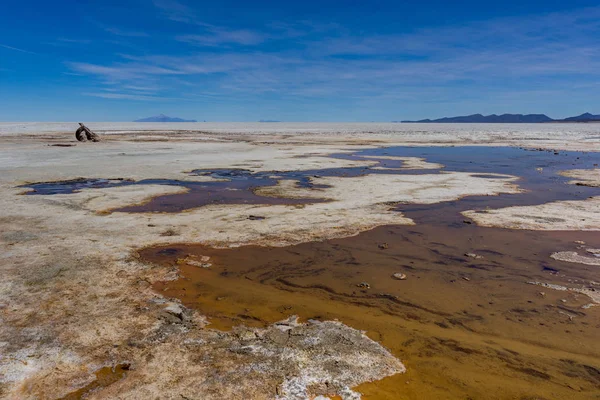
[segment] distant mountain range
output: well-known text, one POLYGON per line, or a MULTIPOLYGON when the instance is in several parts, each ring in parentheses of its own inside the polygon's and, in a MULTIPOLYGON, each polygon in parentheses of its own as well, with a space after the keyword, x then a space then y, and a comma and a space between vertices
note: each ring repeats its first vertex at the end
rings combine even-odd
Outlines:
POLYGON ((150 117, 136 120, 133 122, 198 122, 195 120, 187 120, 180 118, 174 117, 170 117, 163 114, 158 115, 150 117))
POLYGON ((590 113, 585 113, 580 115, 563 119, 553 119, 544 114, 506 114, 498 115, 494 114, 486 116, 479 114, 475 114, 466 116, 448 117, 437 119, 428 119, 413 121, 404 120, 400 122, 407 123, 536 123, 559 122, 600 122, 600 115, 594 115, 590 113))
POLYGON ((558 120, 558 121, 571 122, 587 122, 600 121, 600 114, 598 115, 594 115, 590 113, 585 113, 578 116, 577 116, 566 118, 562 120, 558 120))

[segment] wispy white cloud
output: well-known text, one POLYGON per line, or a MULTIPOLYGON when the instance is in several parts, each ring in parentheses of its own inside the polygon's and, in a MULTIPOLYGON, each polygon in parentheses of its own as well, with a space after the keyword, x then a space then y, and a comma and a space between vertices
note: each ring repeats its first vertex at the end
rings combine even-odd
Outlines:
POLYGON ((131 37, 149 37, 149 34, 145 32, 140 31, 124 30, 119 28, 113 27, 105 27, 104 30, 110 33, 118 36, 131 37))
POLYGON ((171 20, 178 22, 192 23, 197 21, 195 13, 191 8, 176 0, 153 0, 154 6, 162 12, 162 15, 171 20))
POLYGON ((186 5, 176 0, 154 0, 153 3, 156 8, 160 10, 163 16, 170 20, 184 23, 193 24, 200 31, 197 33, 175 36, 178 41, 204 46, 217 46, 225 44, 250 45, 257 45, 265 41, 270 36, 266 33, 248 29, 240 29, 218 26, 202 21, 192 9, 186 5))
POLYGON ((156 92, 160 90, 161 89, 157 86, 149 86, 129 85, 125 85, 121 87, 124 89, 140 92, 156 92))
POLYGON ((155 65, 133 64, 135 63, 123 64, 116 64, 112 66, 104 66, 95 64, 87 63, 70 62, 66 64, 75 71, 103 77, 109 80, 116 81, 124 81, 130 79, 134 79, 151 75, 172 75, 183 74, 184 72, 155 65))
POLYGON ((170 98, 161 97, 155 96, 121 93, 117 93, 95 92, 84 92, 83 95, 87 96, 103 98, 108 99, 133 100, 145 101, 149 101, 170 100, 170 98))
POLYGON ((291 96, 323 97, 342 96, 347 99, 381 99, 384 95, 391 100, 419 98, 423 101, 451 101, 459 90, 464 98, 481 96, 481 87, 485 87, 488 94, 518 93, 525 82, 529 90, 569 90, 560 84, 566 80, 571 85, 600 81, 600 46, 596 43, 600 33, 600 7, 584 9, 566 13, 482 21, 466 25, 423 29, 409 33, 392 35, 360 34, 334 24, 314 25, 307 23, 272 23, 262 31, 220 27, 200 22, 187 6, 172 0, 155 0, 154 4, 171 19, 193 23, 201 33, 176 36, 177 41, 205 46, 200 50, 149 55, 119 55, 120 59, 114 63, 98 64, 73 62, 68 64, 72 71, 96 77, 102 85, 130 90, 124 96, 145 96, 168 88, 172 91, 193 87, 201 91, 235 95, 269 93, 291 96), (290 40, 294 40, 295 46, 283 46, 277 51, 263 44, 271 40, 290 40))
POLYGON ((218 46, 224 44, 253 45, 257 45, 265 41, 269 37, 265 34, 250 30, 238 30, 234 29, 230 30, 218 27, 210 26, 204 34, 194 34, 177 36, 176 39, 182 42, 206 46, 218 46))
POLYGON ((30 51, 22 49, 7 45, 3 44, 0 44, 0 47, 19 52, 31 54, 37 54, 37 53, 30 51))

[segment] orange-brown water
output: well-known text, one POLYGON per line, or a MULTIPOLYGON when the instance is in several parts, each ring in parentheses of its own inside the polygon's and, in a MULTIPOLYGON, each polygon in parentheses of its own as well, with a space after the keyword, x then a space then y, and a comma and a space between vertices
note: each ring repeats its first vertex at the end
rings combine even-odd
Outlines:
POLYGON ((577 250, 574 241, 585 241, 591 246, 600 247, 600 232, 537 232, 482 228, 467 224, 450 227, 426 225, 381 227, 354 237, 278 248, 250 246, 233 249, 214 249, 197 245, 183 245, 144 249, 141 254, 143 260, 179 268, 182 278, 172 282, 158 282, 154 288, 166 296, 179 298, 186 306, 196 308, 209 317, 213 328, 226 329, 238 324, 262 326, 296 314, 305 319, 338 319, 354 328, 365 330, 370 337, 388 348, 407 365, 408 372, 358 387, 367 399, 512 399, 541 398, 550 399, 597 398, 600 394, 600 308, 580 308, 591 302, 586 295, 549 289, 526 283, 540 281, 578 287, 598 277, 598 267, 560 262, 548 257, 555 250, 577 250), (211 268, 201 268, 185 264, 184 258, 210 256, 211 268), (407 274, 407 280, 395 280, 391 275, 397 272, 407 274), (467 257, 465 253, 474 253, 484 258, 467 257), (370 289, 358 287, 363 282, 369 283, 370 289))
POLYGON ((85 398, 96 390, 110 385, 123 378, 129 369, 129 364, 119 364, 113 367, 109 366, 101 368, 95 372, 96 379, 89 384, 82 388, 68 394, 59 400, 79 400, 85 398))

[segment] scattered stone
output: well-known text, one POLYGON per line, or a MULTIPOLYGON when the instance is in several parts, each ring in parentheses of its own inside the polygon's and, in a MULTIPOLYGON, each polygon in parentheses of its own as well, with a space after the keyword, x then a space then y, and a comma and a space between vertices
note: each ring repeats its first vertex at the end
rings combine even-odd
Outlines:
POLYGON ((544 292, 539 292, 539 294, 541 297, 545 297, 546 293, 544 292))
POLYGON ((466 281, 470 281, 470 278, 466 277, 463 276, 462 279, 466 281))
POLYGON ((208 256, 198 256, 190 254, 183 258, 178 258, 177 260, 177 264, 182 265, 180 264, 185 264, 194 266, 202 268, 208 268, 212 266, 212 264, 208 262, 211 258, 208 256))
POLYGON ((587 243, 583 241, 578 241, 580 240, 574 242, 575 244, 584 245, 587 243))
POLYGON ((407 276, 405 274, 401 273, 395 273, 392 275, 394 279, 401 280, 406 280, 407 278, 407 276))
POLYGON ((388 249, 389 245, 386 243, 382 243, 377 246, 381 249, 388 249))
POLYGON ((290 317, 284 320, 279 321, 274 324, 274 326, 281 330, 287 330, 300 325, 299 321, 297 316, 290 316, 290 317))
POLYGON ((166 303, 166 307, 164 309, 165 311, 178 317, 181 317, 183 314, 183 310, 180 304, 173 302, 168 302, 170 303, 166 303))
POLYGON ((478 255, 474 253, 465 253, 464 255, 471 258, 477 259, 481 259, 484 257, 479 255, 478 255))
POLYGON ((257 336, 255 332, 251 330, 244 329, 243 331, 237 332, 237 336, 240 340, 244 341, 248 341, 253 340, 257 338, 257 336))
POLYGON ((263 220, 267 217, 261 216, 249 215, 247 219, 250 220, 263 220))
POLYGON ((178 303, 174 302, 167 302, 165 307, 159 315, 160 318, 169 323, 174 324, 185 324, 191 321, 191 315, 190 311, 187 311, 183 306, 178 303))
POLYGON ((366 282, 362 282, 358 284, 357 283, 357 287, 361 288, 368 289, 370 288, 370 284, 366 282))

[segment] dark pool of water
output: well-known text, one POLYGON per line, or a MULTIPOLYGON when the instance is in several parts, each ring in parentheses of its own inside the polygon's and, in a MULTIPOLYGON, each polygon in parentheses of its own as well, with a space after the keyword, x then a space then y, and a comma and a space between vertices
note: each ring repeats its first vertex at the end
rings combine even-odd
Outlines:
POLYGON ((121 179, 81 179, 65 181, 36 183, 22 186, 33 189, 28 195, 46 195, 72 193, 83 189, 152 184, 182 186, 188 189, 188 193, 160 196, 143 205, 125 207, 114 211, 131 212, 176 212, 213 204, 306 204, 327 200, 274 198, 255 195, 254 188, 276 185, 279 179, 294 180, 299 187, 319 189, 327 186, 312 183, 314 177, 352 177, 370 174, 435 174, 445 171, 471 172, 487 178, 501 178, 496 174, 504 174, 520 176, 518 183, 525 193, 496 196, 471 196, 457 201, 428 205, 402 205, 397 208, 412 218, 423 221, 427 219, 428 211, 433 208, 448 207, 457 212, 451 214, 458 219, 458 211, 482 206, 497 207, 538 204, 549 201, 582 199, 600 194, 600 189, 566 184, 569 179, 558 175, 559 171, 570 169, 592 169, 600 162, 600 153, 563 151, 558 152, 530 150, 510 147, 489 147, 463 146, 458 147, 393 147, 363 150, 350 154, 333 154, 335 158, 359 160, 366 156, 372 157, 385 156, 420 157, 429 162, 442 164, 445 168, 438 170, 412 170, 402 169, 402 162, 397 160, 369 159, 378 163, 373 167, 383 167, 384 169, 369 167, 331 168, 296 171, 277 171, 255 172, 244 169, 199 169, 192 171, 189 175, 204 176, 225 180, 221 182, 196 182, 160 179, 151 179, 136 181, 121 179))
POLYGON ((66 194, 77 192, 83 189, 96 188, 102 188, 131 185, 137 183, 137 182, 120 178, 112 179, 93 179, 79 178, 71 180, 48 182, 42 182, 20 186, 20 187, 32 189, 33 190, 24 194, 29 195, 43 195, 66 194))

